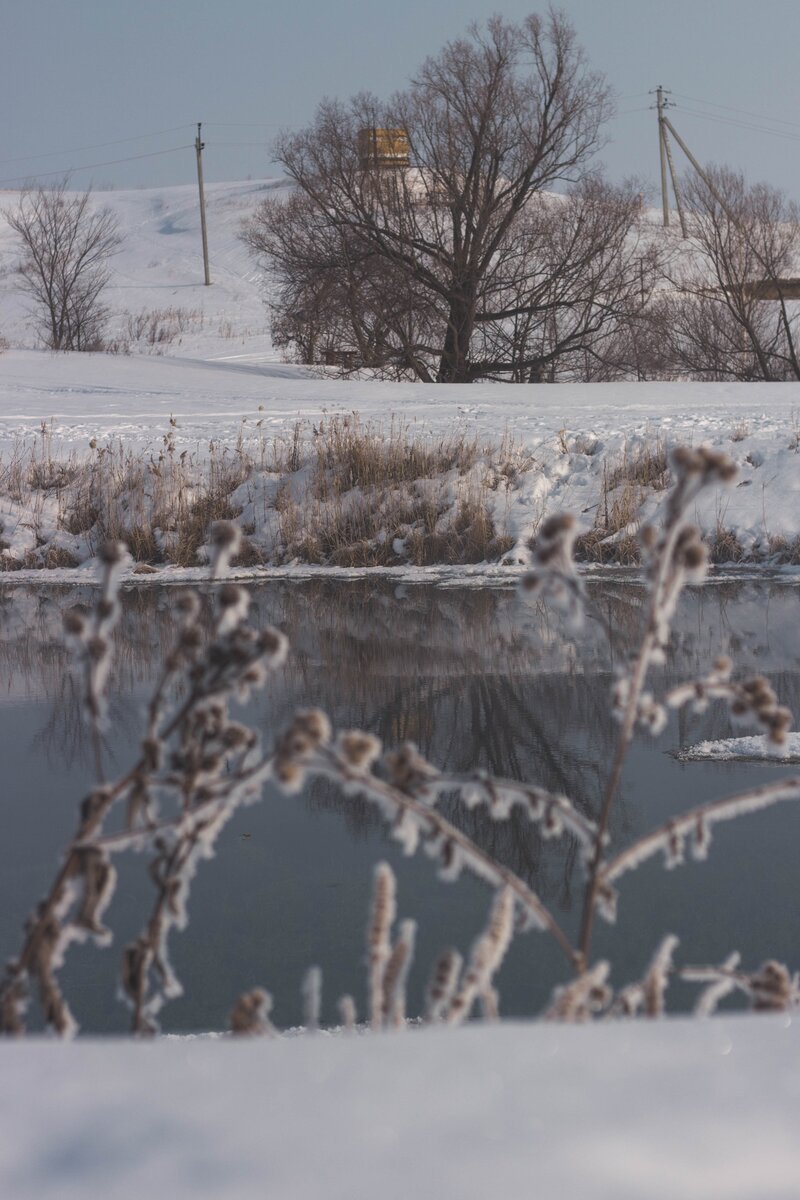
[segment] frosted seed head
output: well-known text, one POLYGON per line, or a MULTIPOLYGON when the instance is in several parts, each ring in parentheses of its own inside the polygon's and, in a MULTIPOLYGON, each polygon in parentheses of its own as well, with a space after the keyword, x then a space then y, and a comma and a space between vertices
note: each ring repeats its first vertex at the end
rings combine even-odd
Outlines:
POLYGON ((274 1032, 269 1017, 273 1004, 271 994, 262 988, 255 988, 240 995, 230 1015, 230 1031, 237 1036, 261 1036, 274 1032))
POLYGON ((103 564, 110 567, 119 565, 124 561, 127 551, 125 544, 120 541, 110 540, 103 544, 98 553, 98 557, 103 564))
POLYGON ((373 735, 357 730, 342 732, 337 739, 337 749, 344 760, 352 769, 359 771, 367 770, 376 760, 380 755, 382 747, 381 741, 373 735))
POLYGON ((75 637, 80 637, 86 632, 86 621, 83 614, 75 607, 66 609, 62 617, 62 623, 64 631, 67 635, 75 637))
POLYGON ((575 518, 570 513, 559 513, 553 515, 545 520, 542 525, 540 531, 541 539, 550 540, 559 537, 575 528, 575 518))
POLYGON ((299 735, 304 735, 311 746, 330 743, 332 732, 330 722, 326 714, 320 709, 314 708, 306 710, 302 710, 296 714, 293 726, 294 731, 299 735))
POLYGON ((658 538, 658 532, 654 525, 648 523, 641 528, 639 536, 641 545, 645 550, 649 551, 654 548, 658 538))
POLYGON ((763 964, 758 973, 751 977, 750 984, 753 1001, 753 1008, 757 1011, 783 1011, 789 1007, 793 998, 792 980, 788 969, 782 964, 774 960, 769 960, 763 964))
POLYGON ((185 617, 193 617, 199 614, 200 604, 199 598, 194 591, 187 590, 179 593, 175 600, 175 607, 177 612, 185 617))
POLYGON ((246 602, 247 595, 244 589, 235 584, 230 583, 226 583, 219 589, 219 602, 222 608, 227 609, 241 605, 246 602))
POLYGON ((210 536, 211 544, 218 549, 225 549, 233 554, 238 547, 240 538, 240 529, 231 521, 216 521, 211 525, 210 536))
POLYGON ((199 649, 202 644, 203 638, 200 629, 195 626, 190 625, 183 629, 180 635, 180 644, 183 649, 191 651, 199 649))
POLYGON ((118 607, 114 601, 104 597, 99 600, 96 607, 96 611, 98 618, 102 621, 107 621, 116 615, 118 607))
POLYGON ((276 629, 269 627, 257 633, 257 645, 261 654, 271 660, 271 665, 278 666, 284 661, 288 652, 289 644, 288 639, 276 629))
POLYGON ((274 760, 273 774, 281 789, 288 794, 294 794, 300 791, 303 785, 305 777, 304 773, 300 766, 289 757, 279 756, 274 760))

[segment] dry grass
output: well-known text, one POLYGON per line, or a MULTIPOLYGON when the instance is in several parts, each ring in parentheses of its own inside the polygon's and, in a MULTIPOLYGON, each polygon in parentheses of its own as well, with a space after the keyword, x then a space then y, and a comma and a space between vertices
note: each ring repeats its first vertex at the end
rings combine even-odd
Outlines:
MULTIPOLYGON (((125 541, 136 563, 194 566, 205 560, 202 551, 214 521, 240 519, 245 540, 236 563, 243 566, 297 560, 328 565, 353 566, 476 562, 500 557, 512 543, 493 515, 502 509, 502 496, 532 464, 506 436, 498 449, 481 445, 462 430, 434 439, 393 421, 386 432, 362 424, 355 415, 328 420, 313 428, 297 422, 288 435, 271 439, 242 432, 233 448, 211 444, 201 457, 177 450, 173 428, 164 436, 158 454, 135 453, 116 443, 91 446, 91 456, 59 455, 45 426, 34 444, 20 445, 8 461, 0 463, 0 491, 20 505, 26 522, 34 510, 76 540, 74 558, 93 553, 107 540, 125 541)), ((24 556, 24 565, 43 566, 45 557, 44 540, 24 556)), ((23 566, 22 552, 4 556, 6 568, 23 566)))
POLYGON ((603 530, 596 528, 578 537, 575 543, 575 561, 602 564, 611 564, 623 566, 631 566, 638 565, 640 561, 640 548, 637 536, 633 534, 627 534, 613 541, 609 541, 603 530))
POLYGON ((120 336, 116 340, 113 348, 119 353, 127 353, 134 347, 138 350, 145 350, 151 353, 162 353, 164 348, 179 340, 185 332, 202 330, 204 326, 204 315, 201 309, 187 309, 175 306, 162 309, 143 310, 138 313, 126 313, 120 336))
POLYGON ((624 566, 637 565, 640 561, 638 534, 641 506, 649 491, 662 491, 669 485, 669 466, 667 445, 659 436, 651 442, 647 442, 632 451, 626 446, 620 461, 610 469, 605 468, 601 497, 595 516, 594 528, 576 538, 574 555, 578 561, 597 563, 611 563, 624 566))
POLYGON ((455 470, 460 476, 469 471, 478 460, 480 450, 476 439, 468 438, 464 431, 436 438, 411 435, 407 427, 392 420, 387 434, 362 423, 356 414, 347 417, 333 418, 314 430, 312 446, 315 472, 315 494, 322 500, 356 489, 389 488, 438 477, 455 470))
POLYGON ((738 563, 744 561, 747 556, 744 548, 735 532, 718 523, 713 536, 710 540, 709 547, 709 559, 713 564, 728 563, 738 563))
POLYGON ((633 485, 658 491, 665 490, 669 483, 669 466, 667 445, 660 437, 656 437, 652 442, 648 442, 632 451, 625 449, 620 463, 607 473, 606 488, 608 492, 612 492, 622 484, 633 485))
POLYGON ((779 565, 800 565, 800 534, 792 539, 780 535, 773 535, 768 538, 768 545, 767 552, 769 558, 774 560, 779 565))

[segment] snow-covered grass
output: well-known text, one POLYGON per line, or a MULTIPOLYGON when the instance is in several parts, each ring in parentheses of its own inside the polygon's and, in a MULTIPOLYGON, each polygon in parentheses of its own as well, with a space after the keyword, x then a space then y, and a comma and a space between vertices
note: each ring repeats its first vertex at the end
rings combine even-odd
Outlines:
POLYGON ((19 443, 0 466, 0 569, 71 568, 91 559, 106 540, 124 540, 137 564, 165 564, 188 568, 208 559, 209 530, 216 520, 237 520, 244 536, 235 565, 248 567, 294 561, 341 566, 484 562, 498 559, 513 543, 502 531, 504 505, 529 460, 508 441, 498 447, 481 446, 462 429, 435 437, 396 426, 385 431, 364 426, 354 417, 333 417, 306 430, 298 421, 287 438, 262 436, 254 446, 240 434, 233 447, 211 442, 197 453, 176 452, 173 417, 157 454, 127 450, 121 442, 92 440, 89 457, 75 452, 59 458, 47 425, 35 439, 19 443))
POLYGON ((188 1040, 151 1043, 36 1043, 3 1046, 3 1088, 0 1094, 0 1193, 15 1200, 84 1200, 88 1197, 242 1200, 365 1200, 380 1195, 392 1200, 519 1200, 579 1197, 583 1200, 791 1200, 800 1174, 798 1126, 800 1027, 784 1016, 573 1027, 522 1024, 365 1037, 315 1037, 262 1041, 188 1040))
POLYGON ((249 563, 305 562, 394 564, 526 559, 528 544, 544 516, 559 509, 575 512, 581 525, 580 553, 591 562, 633 562, 639 523, 652 516, 663 496, 665 455, 672 445, 703 442, 731 454, 740 469, 735 487, 711 490, 694 513, 718 561, 797 565, 800 555, 800 385, 648 384, 442 387, 304 378, 298 368, 145 356, 67 355, 10 350, 0 358, 0 501, 7 565, 59 565, 90 560, 97 538, 87 503, 74 502, 86 523, 63 515, 71 477, 85 502, 102 457, 107 477, 103 516, 108 525, 151 527, 153 536, 139 540, 138 553, 145 559, 192 563, 205 531, 197 526, 177 556, 169 545, 176 521, 159 526, 152 504, 167 475, 181 512, 212 492, 227 515, 236 513, 252 546, 249 563), (452 537, 464 508, 477 510, 483 534, 460 552, 452 537), (336 477, 328 497, 318 494, 320 446, 336 477), (372 454, 372 475, 353 474, 353 443, 372 454), (414 528, 438 535, 422 546, 414 528), (430 458, 436 447, 451 447, 451 457, 430 458), (417 512, 400 512, 410 493, 417 512), (397 454, 405 464, 401 481, 397 476, 397 454))

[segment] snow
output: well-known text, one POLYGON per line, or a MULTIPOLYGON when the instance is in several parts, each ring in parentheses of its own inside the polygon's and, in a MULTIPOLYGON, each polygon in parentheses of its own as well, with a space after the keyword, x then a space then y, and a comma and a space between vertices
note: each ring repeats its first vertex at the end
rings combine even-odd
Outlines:
MULTIPOLYGON (((233 445, 239 440, 257 458, 264 439, 290 437, 295 422, 300 421, 307 437, 323 417, 358 413, 362 421, 384 431, 399 420, 412 436, 443 436, 456 430, 498 447, 508 434, 528 462, 509 488, 500 488, 492 498, 496 523, 522 548, 544 514, 558 510, 573 511, 588 531, 601 503, 605 473, 659 437, 670 444, 706 442, 731 454, 740 466, 739 483, 730 489, 710 490, 699 505, 695 517, 707 535, 721 527, 734 532, 747 558, 770 559, 773 537, 792 542, 800 533, 800 454, 796 448, 800 385, 642 383, 538 386, 397 384, 307 377, 300 368, 274 363, 256 365, 216 358, 204 361, 162 356, 57 355, 43 351, 11 350, 0 356, 0 448, 8 458, 48 423, 54 457, 89 454, 89 441, 120 442, 127 449, 158 456, 167 431, 173 434, 176 455, 185 449, 202 458, 210 443, 233 445), (746 427, 748 435, 731 441, 732 429, 746 427)), ((52 541, 57 499, 42 499, 37 516, 38 535, 52 541)), ((14 508, 6 512, 4 524, 31 532, 32 515, 14 508)), ((644 516, 653 515, 664 493, 642 493, 644 516)), ((71 550, 81 560, 89 551, 71 543, 71 550)), ((264 489, 263 479, 253 478, 254 494, 264 489)))
POLYGON ((723 761, 752 760, 775 761, 783 763, 800 763, 800 732, 793 732, 788 734, 784 743, 779 746, 770 743, 764 735, 756 735, 701 742, 680 751, 676 756, 683 761, 723 761))
MULTIPOLYGON (((7 458, 48 423, 54 455, 88 455, 90 440, 122 442, 126 450, 157 454, 169 430, 177 453, 207 454, 210 441, 257 451, 266 438, 287 438, 298 420, 307 436, 325 416, 355 413, 378 430, 399 421, 412 436, 439 436, 459 430, 497 447, 510 435, 525 466, 512 485, 492 498, 495 524, 507 529, 520 551, 545 513, 572 510, 589 530, 603 501, 603 481, 608 472, 660 438, 667 445, 704 442, 731 453, 741 468, 737 487, 709 493, 698 507, 697 520, 707 534, 723 528, 735 534, 745 558, 774 559, 778 538, 789 544, 800 535, 800 384, 627 383, 623 384, 438 386, 337 379, 280 361, 269 336, 265 283, 238 236, 243 222, 265 196, 287 186, 282 179, 208 185, 207 193, 213 286, 203 287, 196 194, 193 186, 99 193, 94 198, 116 214, 124 240, 113 262, 108 298, 111 335, 122 336, 129 314, 180 309, 185 326, 172 341, 149 346, 144 335, 127 355, 58 355, 30 348, 35 340, 12 269, 16 254, 12 235, 0 211, 0 332, 13 348, 0 355, 0 450, 7 458)), ((50 497, 36 514, 6 507, 4 524, 20 532, 11 552, 21 558, 35 540, 55 547, 57 503, 50 497)), ((61 547, 85 562, 90 547, 71 541, 61 547)), ((644 516, 652 515, 661 497, 643 490, 644 516)), ((19 195, 10 191, 0 209, 13 208, 19 195)), ((257 478, 255 493, 269 491, 257 478)))
MULTIPOLYGON (((212 287, 204 287, 197 187, 193 185, 94 193, 94 205, 112 210, 124 242, 110 263, 111 282, 103 297, 112 314, 107 334, 117 337, 125 333, 127 314, 137 315, 145 311, 179 309, 189 314, 188 325, 171 343, 154 346, 154 351, 186 356, 215 354, 244 362, 274 358, 259 278, 238 235, 242 220, 249 216, 265 196, 286 185, 281 178, 205 185, 212 287)), ((0 272, 0 334, 13 345, 32 345, 26 299, 21 295, 11 272, 0 272)), ((21 193, 5 190, 0 197, 0 267, 11 267, 18 257, 14 237, 2 214, 17 207, 21 193)))
POLYGON ((188 1200, 206 1196, 231 1200, 363 1200, 380 1195, 390 1200, 518 1200, 579 1197, 583 1200, 671 1200, 675 1198, 749 1200, 796 1196, 800 1167, 799 1075, 800 1025, 782 1017, 729 1017, 704 1021, 625 1022, 586 1027, 514 1024, 358 1037, 321 1035, 272 1041, 172 1040, 151 1044, 82 1042, 69 1045, 35 1042, 2 1046, 4 1088, 0 1097, 0 1194, 19 1200, 137 1199, 149 1195, 188 1200))
MULTIPOLYGON (((370 1037, 322 1036, 238 1043, 225 1039, 7 1044, 0 1046, 0 1196, 28 1200, 145 1196, 357 1200, 364 1198, 558 1198, 795 1197, 800 1176, 798 1026, 781 1017, 722 1018, 706 1021, 604 1023, 588 1028, 520 1024, 370 1037)), ((545 513, 566 508, 591 528, 608 471, 647 445, 705 442, 732 454, 741 469, 737 487, 708 494, 695 516, 706 533, 730 529, 747 555, 763 558, 769 537, 800 537, 800 384, 641 383, 543 386, 435 386, 332 379, 280 361, 269 336, 262 281, 237 236, 242 221, 282 180, 207 185, 212 287, 203 288, 196 192, 192 186, 97 194, 118 216, 125 243, 112 265, 110 334, 124 338, 130 318, 147 311, 180 310, 175 338, 149 347, 142 337, 130 355, 57 355, 36 349, 13 273, 13 240, 0 214, 0 333, 12 347, 0 356, 0 453, 9 459, 48 425, 54 456, 88 455, 91 439, 156 456, 169 429, 176 448, 204 457, 212 441, 256 450, 265 437, 287 437, 298 420, 307 434, 322 418, 353 413, 380 430, 399 420, 413 437, 463 432, 498 446, 508 434, 530 464, 494 503, 520 549, 545 513)), ((0 521, 13 554, 59 542, 57 499, 39 497, 35 514, 2 495, 0 521)), ((386 568, 398 582, 507 587, 523 566, 386 568)), ((71 540, 68 547, 82 563, 78 569, 16 572, 13 582, 88 583, 97 572, 91 546, 71 540)), ((763 738, 736 738, 692 746, 684 758, 766 758, 763 738)), ((361 577, 366 571, 292 565, 230 572, 237 578, 361 577)), ((206 577, 197 569, 162 568, 136 582, 181 583, 206 577)), ((782 761, 800 759, 800 734, 793 733, 782 761)), ((661 497, 643 493, 645 515, 652 515, 661 497)), ((18 195, 5 192, 1 207, 13 207, 18 195)))

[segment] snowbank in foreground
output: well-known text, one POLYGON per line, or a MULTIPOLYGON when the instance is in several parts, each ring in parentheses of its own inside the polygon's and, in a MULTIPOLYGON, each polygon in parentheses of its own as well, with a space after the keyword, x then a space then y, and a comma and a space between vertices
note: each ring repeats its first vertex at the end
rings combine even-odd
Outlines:
POLYGON ((142 1197, 307 1200, 531 1200, 601 1200, 674 1200, 678 1197, 754 1200, 796 1197, 800 1168, 800 1026, 784 1017, 742 1017, 581 1027, 509 1025, 356 1038, 313 1037, 265 1042, 191 1041, 151 1043, 18 1043, 0 1048, 4 1086, 0 1095, 0 1194, 19 1200, 138 1200, 142 1197))
POLYGON ((800 762, 800 732, 793 732, 788 734, 783 745, 779 746, 769 743, 765 736, 748 736, 710 741, 704 741, 680 751, 677 756, 681 761, 704 761, 708 760, 721 761, 751 760, 778 761, 784 763, 800 762))

